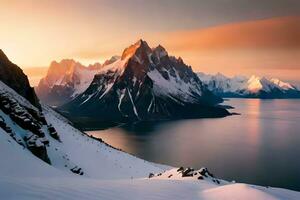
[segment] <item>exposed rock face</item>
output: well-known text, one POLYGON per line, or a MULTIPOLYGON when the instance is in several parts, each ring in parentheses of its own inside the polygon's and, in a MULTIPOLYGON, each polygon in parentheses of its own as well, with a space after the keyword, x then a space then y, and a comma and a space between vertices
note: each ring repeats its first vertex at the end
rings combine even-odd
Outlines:
POLYGON ((187 168, 181 167, 179 168, 174 168, 161 173, 155 174, 151 173, 149 174, 149 178, 156 179, 183 180, 198 180, 202 181, 204 180, 209 181, 216 184, 221 184, 223 181, 217 178, 215 178, 213 174, 209 172, 207 168, 202 168, 198 170, 188 167, 187 168))
MULTIPOLYGON (((47 120, 49 120, 49 114, 47 119, 44 114, 45 109, 54 113, 53 118, 56 114, 50 107, 43 106, 43 111, 41 111, 31 104, 28 100, 16 93, 16 92, 1 81, 0 82, 0 134, 6 134, 10 137, 6 136, 8 142, 13 144, 15 142, 20 145, 25 152, 30 152, 35 156, 47 163, 65 170, 73 172, 75 174, 82 175, 84 174, 83 169, 69 159, 68 153, 60 150, 59 146, 64 146, 63 142, 60 138, 62 130, 58 131, 52 124, 48 124, 47 120)), ((66 120, 61 118, 56 118, 59 123, 66 120)), ((79 132, 80 135, 84 135, 84 133, 79 132)))
POLYGON ((296 87, 289 83, 274 78, 268 79, 264 77, 252 76, 250 78, 242 76, 236 76, 232 78, 229 78, 219 73, 215 75, 209 75, 202 73, 198 73, 199 77, 204 83, 213 93, 222 97, 259 98, 265 98, 269 99, 280 98, 300 98, 300 90, 296 87))
POLYGON ((35 106, 39 108, 40 108, 39 100, 38 99, 33 88, 32 87, 31 88, 27 77, 23 72, 21 68, 20 68, 9 60, 2 50, 0 48, 0 80, 7 85, 13 89, 18 93, 24 97, 29 101, 35 106))
POLYGON ((43 125, 47 124, 46 120, 41 112, 35 109, 30 108, 20 104, 10 95, 0 91, 0 110, 4 113, 9 116, 12 121, 28 133, 21 138, 19 135, 12 131, 12 129, 5 124, 3 117, 1 117, 5 125, 1 126, 0 127, 4 129, 8 134, 22 146, 27 148, 35 155, 46 162, 50 164, 51 163, 47 153, 47 150, 45 145, 49 145, 49 142, 44 133, 42 129, 43 125))
POLYGON ((74 98, 85 90, 93 80, 95 74, 100 70, 102 66, 100 63, 96 63, 87 67, 76 61, 72 59, 64 59, 59 62, 54 61, 51 63, 46 76, 40 80, 39 84, 36 89, 39 97, 42 101, 50 105, 55 106, 61 105, 69 101, 74 98))
POLYGON ((216 107, 216 104, 222 102, 222 99, 212 94, 202 83, 196 74, 192 71, 191 67, 186 65, 181 58, 176 58, 168 55, 167 51, 161 46, 151 49, 145 41, 141 40, 124 50, 122 57, 109 65, 103 67, 99 73, 95 77, 91 84, 85 92, 79 95, 73 100, 60 108, 62 111, 66 111, 71 116, 97 119, 101 121, 125 121, 148 120, 176 119, 185 118, 212 117, 222 117, 230 114, 224 109, 216 107))

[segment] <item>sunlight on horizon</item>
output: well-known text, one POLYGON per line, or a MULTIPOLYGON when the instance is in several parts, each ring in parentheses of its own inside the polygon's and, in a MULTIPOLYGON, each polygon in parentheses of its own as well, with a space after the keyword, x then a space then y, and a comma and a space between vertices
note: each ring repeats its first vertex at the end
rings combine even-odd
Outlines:
MULTIPOLYGON (((79 1, 75 1, 71 4, 58 1, 37 2, 33 0, 17 1, 10 1, 4 0, 0 8, 0 19, 4 28, 0 34, 1 47, 11 61, 23 68, 36 67, 48 67, 52 60, 60 61, 65 58, 72 58, 86 65, 98 62, 102 63, 113 55, 121 55, 124 49, 141 38, 147 41, 150 47, 154 47, 160 44, 166 48, 170 55, 183 58, 186 64, 191 65, 193 70, 213 74, 220 72, 228 76, 243 74, 249 76, 254 74, 260 76, 274 77, 298 83, 300 74, 300 40, 298 36, 300 32, 300 17, 296 6, 283 9, 286 4, 274 5, 272 11, 266 12, 265 7, 269 9, 269 5, 260 4, 260 8, 256 7, 257 13, 241 13, 236 9, 230 8, 233 13, 225 15, 221 12, 217 13, 213 8, 218 6, 212 3, 206 3, 195 1, 188 4, 166 0, 166 4, 172 12, 167 15, 161 7, 162 2, 155 4, 150 4, 146 2, 122 4, 106 1, 89 1, 85 4, 79 1), (144 4, 148 5, 150 9, 155 9, 154 13, 149 14, 144 4), (209 10, 212 12, 197 12, 197 7, 201 10, 209 10), (130 12, 134 7, 137 12, 130 12)), ((235 4, 244 9, 251 9, 240 3, 235 4)), ((229 5, 225 3, 221 3, 225 7, 229 5)))

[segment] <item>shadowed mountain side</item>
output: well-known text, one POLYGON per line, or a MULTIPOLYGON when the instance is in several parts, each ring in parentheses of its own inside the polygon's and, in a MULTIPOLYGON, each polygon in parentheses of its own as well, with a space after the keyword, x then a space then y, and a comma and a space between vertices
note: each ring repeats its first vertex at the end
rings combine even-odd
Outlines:
POLYGON ((22 96, 26 98, 28 100, 35 106, 39 108, 40 108, 39 100, 38 99, 33 88, 30 85, 27 77, 23 72, 21 68, 20 68, 9 60, 2 50, 0 50, 0 80, 7 85, 13 89, 22 96))
POLYGON ((177 119, 187 118, 210 117, 223 117, 230 114, 226 110, 215 106, 223 100, 211 93, 202 83, 196 74, 192 71, 191 67, 186 65, 181 58, 176 58, 168 55, 167 51, 161 46, 151 49, 145 41, 141 40, 125 49, 121 58, 103 68, 95 77, 88 89, 70 102, 59 108, 70 117, 88 118, 99 119, 99 121, 111 121, 118 122, 177 119))

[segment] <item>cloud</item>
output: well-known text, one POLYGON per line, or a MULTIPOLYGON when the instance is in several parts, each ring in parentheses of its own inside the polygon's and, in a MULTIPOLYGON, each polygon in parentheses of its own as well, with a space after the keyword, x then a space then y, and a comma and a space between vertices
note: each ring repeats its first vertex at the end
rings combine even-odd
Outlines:
POLYGON ((167 37, 170 42, 170 46, 175 49, 180 51, 193 50, 213 50, 236 49, 284 49, 288 50, 293 49, 300 49, 300 16, 292 16, 288 17, 285 17, 260 20, 237 23, 220 26, 204 29, 169 33, 167 37))
POLYGON ((202 29, 197 29, 186 31, 182 31, 163 33, 157 34, 156 39, 168 49, 170 53, 182 57, 186 62, 192 66, 195 71, 201 71, 209 73, 221 72, 229 75, 244 74, 248 75, 255 74, 269 76, 275 74, 288 80, 299 80, 300 74, 300 16, 291 16, 287 17, 282 17, 236 23, 202 29), (284 71, 281 75, 278 71, 284 71))

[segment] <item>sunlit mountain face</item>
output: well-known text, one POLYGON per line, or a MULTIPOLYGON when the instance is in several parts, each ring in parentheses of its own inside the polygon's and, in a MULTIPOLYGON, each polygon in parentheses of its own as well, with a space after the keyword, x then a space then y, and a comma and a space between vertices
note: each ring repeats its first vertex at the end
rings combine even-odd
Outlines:
POLYGON ((76 120, 81 118, 97 120, 104 122, 122 122, 162 120, 192 118, 211 117, 225 117, 230 113, 216 104, 223 102, 221 98, 215 95, 204 86, 198 76, 192 70, 190 66, 186 65, 180 57, 178 58, 169 55, 167 51, 160 45, 151 49, 146 41, 140 40, 135 43, 124 50, 120 58, 108 65, 103 66, 95 76, 89 87, 83 92, 69 102, 59 107, 59 110, 76 120))
POLYGON ((57 106, 62 104, 74 98, 79 94, 85 91, 92 81, 94 77, 101 69, 102 65, 99 63, 92 64, 88 66, 85 66, 78 62, 72 59, 64 59, 59 62, 53 61, 50 65, 47 73, 44 77, 40 79, 39 83, 36 88, 37 93, 41 99, 43 101, 48 104, 57 106))
POLYGON ((210 75, 202 73, 197 73, 200 79, 208 88, 210 90, 215 94, 219 96, 225 97, 229 97, 248 98, 275 99, 300 98, 300 91, 298 87, 290 83, 282 81, 276 78, 271 78, 269 79, 265 77, 261 77, 253 75, 249 77, 243 76, 227 77, 220 73, 214 75, 210 75))

